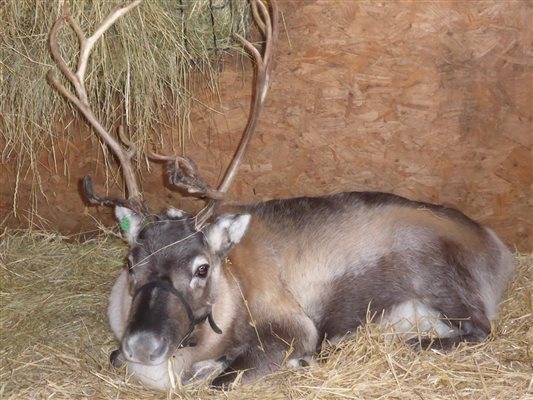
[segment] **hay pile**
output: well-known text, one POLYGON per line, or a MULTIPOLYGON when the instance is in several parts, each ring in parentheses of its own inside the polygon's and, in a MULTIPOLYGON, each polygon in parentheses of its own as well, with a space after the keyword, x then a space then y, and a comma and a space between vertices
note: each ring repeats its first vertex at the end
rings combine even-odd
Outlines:
MULTIPOLYGON (((213 98, 218 97, 218 75, 221 56, 229 51, 242 48, 232 39, 234 31, 245 36, 248 29, 249 6, 246 0, 221 1, 217 0, 146 1, 115 23, 97 43, 91 55, 86 74, 86 87, 93 110, 107 129, 111 130, 121 124, 127 127, 129 139, 142 152, 150 142, 159 144, 164 140, 159 133, 164 129, 177 131, 178 143, 171 143, 176 150, 184 144, 184 138, 191 134, 190 103, 198 92, 210 93, 213 98)), ((69 148, 64 142, 71 135, 78 134, 79 127, 75 122, 84 120, 79 113, 50 87, 46 79, 47 71, 57 68, 51 59, 48 38, 51 27, 61 13, 65 0, 44 1, 24 0, 6 0, 0 8, 0 155, 1 161, 12 160, 17 164, 17 180, 25 178, 28 170, 33 177, 33 190, 36 186, 42 191, 38 168, 42 151, 47 151, 49 167, 57 171, 67 168, 57 161, 69 148)), ((118 2, 105 0, 88 1, 70 0, 73 16, 78 22, 88 37, 118 2)), ((79 44, 73 32, 67 28, 60 30, 58 38, 59 47, 65 59, 74 68, 79 50, 79 44)), ((102 152, 107 165, 109 161, 107 149, 103 145, 102 152)))
POLYGON ((216 391, 203 387, 177 393, 159 393, 146 389, 127 377, 125 371, 112 369, 106 360, 115 343, 105 318, 106 297, 121 265, 126 249, 119 241, 109 236, 80 243, 52 234, 17 234, 5 232, 0 238, 0 330, 0 397, 7 400, 30 398, 78 399, 84 398, 99 399, 288 399, 375 399, 379 398, 398 399, 533 399, 533 254, 517 255, 518 270, 490 339, 485 343, 460 347, 449 355, 432 352, 415 353, 400 344, 386 344, 372 326, 366 327, 358 337, 336 348, 325 346, 321 356, 323 361, 319 367, 279 372, 253 385, 241 386, 226 392, 216 391))

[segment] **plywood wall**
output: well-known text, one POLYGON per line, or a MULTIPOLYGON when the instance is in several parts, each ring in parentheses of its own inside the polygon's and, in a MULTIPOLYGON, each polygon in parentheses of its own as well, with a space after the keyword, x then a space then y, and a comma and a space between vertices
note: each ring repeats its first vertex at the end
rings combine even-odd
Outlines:
MULTIPOLYGON (((302 0, 296 1, 279 0, 286 30, 281 32, 270 93, 258 129, 258 133, 231 194, 231 200, 252 201, 280 197, 317 194, 347 190, 374 190, 389 191, 415 199, 450 205, 491 226, 510 244, 525 250, 533 249, 532 223, 533 215, 532 117, 533 67, 533 3, 528 1, 386 1, 302 0)), ((196 159, 210 181, 216 183, 238 142, 248 112, 251 71, 246 63, 228 60, 222 76, 221 102, 212 104, 219 112, 209 112, 198 106, 193 111, 194 135, 187 144, 187 152, 196 159)), ((55 193, 49 196, 46 217, 58 227, 67 214, 72 217, 68 231, 86 229, 95 223, 83 213, 97 214, 100 219, 105 212, 85 209, 75 190, 77 177, 93 171, 95 162, 89 146, 76 146, 66 153, 71 164, 69 192, 61 171, 51 172, 47 178, 55 193)), ((197 208, 162 186, 163 176, 156 168, 151 176, 145 175, 145 192, 154 209, 172 202, 197 208)), ((8 189, 2 189, 2 208, 10 206, 8 189)), ((19 190, 25 191, 26 182, 19 182, 19 190)), ((9 176, 12 167, 3 165, 9 176)))

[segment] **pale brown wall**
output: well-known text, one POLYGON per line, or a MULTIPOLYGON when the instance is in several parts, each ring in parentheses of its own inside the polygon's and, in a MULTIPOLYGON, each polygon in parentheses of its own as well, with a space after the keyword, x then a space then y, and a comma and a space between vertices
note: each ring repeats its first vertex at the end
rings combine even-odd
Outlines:
MULTIPOLYGON (((391 191, 414 199, 448 204, 493 227, 509 242, 524 250, 532 250, 532 181, 531 121, 533 8, 531 2, 519 1, 408 2, 316 1, 280 1, 287 32, 281 32, 272 85, 256 137, 232 193, 232 198, 247 201, 296 195, 311 195, 344 190, 374 190, 391 191)), ((249 103, 250 71, 231 60, 226 66, 222 80, 222 115, 195 108, 193 119, 196 129, 187 149, 214 184, 236 145, 245 122, 249 103)), ((66 182, 61 173, 53 172, 46 178, 55 191, 44 210, 55 226, 62 227, 69 218, 68 231, 87 229, 89 218, 77 222, 84 209, 76 194, 65 193, 66 182)), ((159 188, 163 179, 160 170, 144 181, 148 199, 153 206, 180 202, 177 194, 159 188)), ((71 160, 71 180, 93 171, 93 154, 84 152, 86 146, 66 146, 71 160)), ((1 208, 10 206, 9 190, 4 184, 1 208)), ((23 192, 27 184, 18 185, 23 192)))

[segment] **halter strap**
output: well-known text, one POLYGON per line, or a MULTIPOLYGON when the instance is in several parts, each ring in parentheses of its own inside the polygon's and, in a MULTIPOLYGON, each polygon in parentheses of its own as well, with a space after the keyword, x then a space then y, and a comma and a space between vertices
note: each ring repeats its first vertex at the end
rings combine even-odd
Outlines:
POLYGON ((151 281, 140 287, 134 292, 133 299, 141 292, 147 290, 151 290, 156 287, 164 290, 176 296, 181 302, 187 313, 189 321, 189 329, 183 340, 189 337, 196 325, 203 323, 207 319, 214 332, 218 334, 222 334, 222 330, 217 326, 212 315, 212 312, 210 311, 200 318, 195 318, 192 308, 182 293, 178 290, 168 281, 160 279, 160 280, 151 281))

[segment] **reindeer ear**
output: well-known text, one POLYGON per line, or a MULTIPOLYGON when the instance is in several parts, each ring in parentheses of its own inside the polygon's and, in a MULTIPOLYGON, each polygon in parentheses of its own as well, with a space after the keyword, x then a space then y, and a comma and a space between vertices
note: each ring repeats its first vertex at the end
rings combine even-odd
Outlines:
POLYGON ((124 238, 130 245, 134 243, 139 232, 142 218, 132 210, 126 207, 116 206, 114 212, 115 212, 115 216, 120 226, 121 231, 124 238))
POLYGON ((251 214, 234 215, 236 214, 223 214, 215 219, 215 221, 206 227, 206 237, 209 245, 215 253, 221 256, 225 255, 235 244, 239 243, 248 228, 251 218, 251 214))

